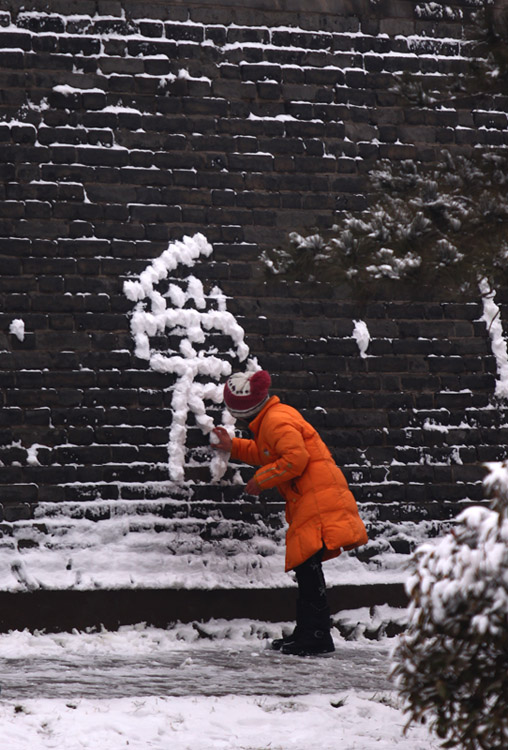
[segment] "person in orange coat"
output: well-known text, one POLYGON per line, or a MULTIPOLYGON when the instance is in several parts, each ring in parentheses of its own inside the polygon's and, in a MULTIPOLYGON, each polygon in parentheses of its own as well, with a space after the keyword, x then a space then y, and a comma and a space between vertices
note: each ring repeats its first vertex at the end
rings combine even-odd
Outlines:
POLYGON ((332 652, 334 647, 330 632, 330 614, 326 593, 326 586, 321 563, 367 542, 367 534, 355 501, 343 474, 334 461, 329 450, 317 432, 296 409, 282 403, 278 397, 269 395, 271 377, 265 370, 255 372, 235 373, 227 381, 224 388, 224 402, 229 411, 237 420, 249 426, 253 439, 231 438, 223 426, 214 428, 216 449, 230 452, 232 459, 259 467, 244 489, 248 494, 258 495, 264 490, 276 487, 286 502, 285 511, 287 524, 285 570, 294 570, 298 585, 296 628, 292 635, 272 641, 272 647, 286 654, 305 655, 332 652))

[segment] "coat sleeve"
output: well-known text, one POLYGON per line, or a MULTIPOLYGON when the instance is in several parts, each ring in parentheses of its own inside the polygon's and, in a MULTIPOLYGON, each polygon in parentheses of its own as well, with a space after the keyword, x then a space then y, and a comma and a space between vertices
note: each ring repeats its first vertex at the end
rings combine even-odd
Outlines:
POLYGON ((241 462, 255 466, 259 466, 261 463, 258 448, 254 440, 238 438, 233 438, 232 443, 231 458, 241 461, 241 462))
POLYGON ((293 426, 288 424, 282 424, 273 430, 273 438, 270 446, 276 458, 273 462, 263 465, 256 473, 254 477, 262 489, 270 489, 301 475, 309 462, 310 456, 306 448, 301 432, 293 426))

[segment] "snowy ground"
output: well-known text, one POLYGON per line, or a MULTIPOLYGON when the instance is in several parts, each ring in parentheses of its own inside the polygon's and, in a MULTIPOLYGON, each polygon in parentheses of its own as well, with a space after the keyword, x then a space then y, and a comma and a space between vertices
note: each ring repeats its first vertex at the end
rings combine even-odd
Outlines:
POLYGON ((335 693, 294 698, 229 696, 220 698, 195 696, 187 697, 68 701, 28 700, 19 705, 8 702, 0 702, 0 717, 3 747, 9 750, 39 750, 51 748, 61 750, 124 750, 312 750, 403 750, 435 750, 439 745, 424 728, 412 729, 406 737, 402 736, 404 720, 393 696, 364 693, 335 693))
POLYGON ((393 639, 375 643, 362 639, 352 642, 336 638, 337 653, 330 659, 301 659, 289 656, 289 662, 266 651, 267 638, 280 632, 281 625, 248 621, 216 621, 204 625, 213 637, 213 649, 209 638, 203 638, 191 623, 166 630, 145 627, 123 628, 118 632, 51 634, 18 632, 0 635, 0 659, 3 687, 0 703, 2 746, 7 750, 121 750, 214 750, 378 750, 438 750, 438 743, 423 726, 412 727, 404 736, 405 719, 395 689, 356 688, 360 662, 379 673, 379 680, 386 680, 393 639), (149 664, 159 659, 176 658, 183 670, 192 669, 194 660, 195 680, 187 695, 166 694, 177 686, 173 670, 160 694, 147 694, 109 697, 99 688, 97 697, 81 697, 75 693, 58 698, 40 697, 46 687, 35 681, 30 697, 14 695, 12 685, 23 681, 22 669, 45 660, 56 681, 64 681, 66 676, 60 665, 64 659, 70 664, 80 660, 93 668, 96 660, 118 659, 124 657, 149 664), (329 675, 318 688, 309 680, 310 691, 294 695, 250 694, 234 689, 227 695, 203 695, 199 666, 206 653, 220 653, 222 659, 240 657, 252 664, 259 663, 259 673, 265 672, 267 663, 290 674, 307 670, 308 674, 325 669, 329 675), (349 686, 338 675, 349 675, 349 686))

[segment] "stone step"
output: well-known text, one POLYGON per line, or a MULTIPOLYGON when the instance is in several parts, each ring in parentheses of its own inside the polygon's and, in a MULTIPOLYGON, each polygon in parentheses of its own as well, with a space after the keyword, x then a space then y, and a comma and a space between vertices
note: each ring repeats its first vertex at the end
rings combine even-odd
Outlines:
MULTIPOLYGON (((211 619, 259 619, 261 612, 266 620, 284 623, 295 610, 296 589, 246 589, 236 588, 211 590, 158 589, 70 590, 39 590, 27 592, 0 592, 0 632, 26 629, 53 632, 77 629, 98 628, 114 630, 123 625, 131 625, 140 622, 159 627, 165 627, 176 622, 201 622, 200 628, 207 629, 201 624, 211 619)), ((368 637, 379 637, 374 634, 381 623, 360 626, 353 610, 365 607, 370 608, 373 618, 376 614, 374 608, 386 605, 402 610, 409 602, 402 583, 387 584, 346 585, 330 587, 328 594, 334 622, 344 636, 353 639, 364 633, 368 637)), ((399 612, 397 616, 393 613, 393 635, 401 631, 396 628, 397 623, 404 623, 404 612, 399 612)), ((377 618, 388 624, 391 618, 379 611, 377 618)))
MULTIPOLYGON (((31 580, 30 575, 37 577, 37 565, 42 565, 47 581, 48 570, 53 567, 60 578, 63 572, 60 568, 67 563, 67 570, 75 569, 87 573, 87 557, 94 558, 94 550, 109 545, 113 554, 118 554, 124 562, 132 557, 131 565, 137 570, 136 555, 143 554, 152 561, 170 556, 179 570, 175 557, 184 558, 184 566, 206 565, 208 560, 212 566, 223 564, 219 561, 227 558, 227 570, 235 570, 239 567, 260 564, 275 555, 282 566, 285 530, 281 512, 273 525, 258 520, 232 519, 212 517, 204 518, 190 515, 184 518, 164 518, 146 513, 146 509, 139 507, 140 513, 93 521, 56 515, 32 521, 0 524, 0 549, 14 560, 13 554, 18 553, 24 579, 31 580)), ((377 505, 370 509, 361 507, 369 537, 368 544, 347 554, 365 568, 366 581, 376 570, 381 581, 392 572, 403 570, 409 556, 419 545, 447 532, 454 525, 454 516, 441 513, 441 520, 436 520, 435 513, 417 520, 399 506, 391 518, 383 518, 377 505)), ((465 504, 456 503, 450 511, 464 509, 465 504)), ((267 562, 272 569, 276 563, 267 562)))
MULTIPOLYGON (((87 530, 94 526, 111 529, 110 535, 152 531, 159 534, 183 539, 187 536, 198 537, 203 540, 248 539, 258 537, 279 541, 283 539, 285 531, 283 503, 221 502, 217 499, 203 503, 151 501, 111 502, 103 501, 72 503, 42 503, 36 508, 36 518, 0 523, 0 536, 3 540, 12 538, 21 546, 48 546, 53 549, 70 544, 87 546, 87 530)), ((405 487, 400 483, 385 482, 381 485, 350 485, 359 502, 360 512, 365 521, 371 540, 378 540, 375 550, 382 551, 390 544, 396 552, 407 554, 421 540, 435 536, 475 499, 470 496, 457 494, 457 484, 451 485, 450 494, 435 492, 431 485, 405 487), (373 497, 362 497, 370 489, 373 497)), ((478 502, 482 502, 481 486, 471 485, 468 490, 474 489, 479 494, 478 502)))

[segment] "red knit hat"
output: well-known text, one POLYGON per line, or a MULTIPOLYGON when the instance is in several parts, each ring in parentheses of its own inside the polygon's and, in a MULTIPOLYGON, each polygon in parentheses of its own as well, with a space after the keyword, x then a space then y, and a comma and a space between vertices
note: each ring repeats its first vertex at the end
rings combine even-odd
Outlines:
POLYGON ((271 384, 271 378, 268 372, 264 370, 260 370, 252 373, 235 373, 229 377, 224 387, 224 401, 230 413, 236 418, 247 418, 253 416, 259 412, 268 399, 268 391, 271 384))

